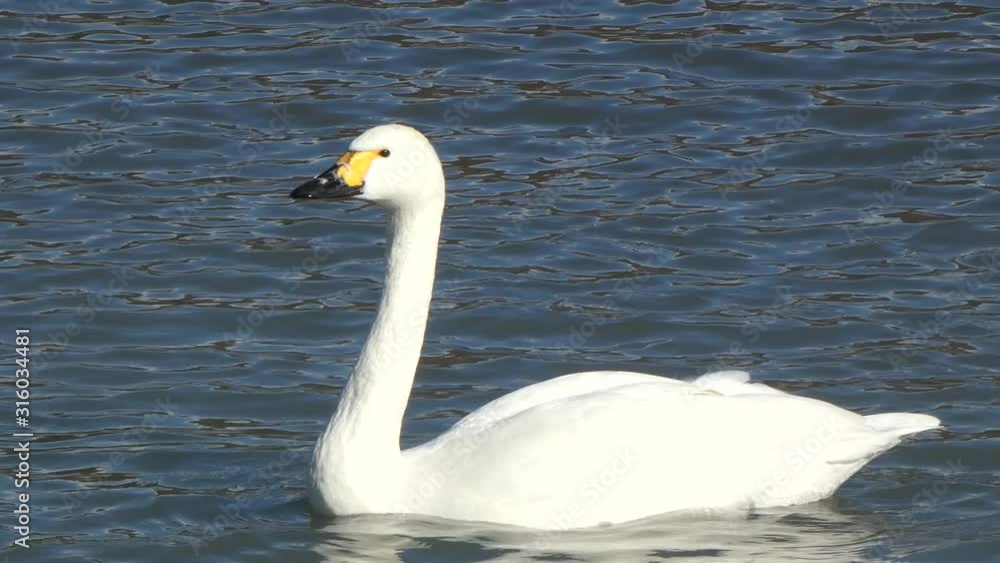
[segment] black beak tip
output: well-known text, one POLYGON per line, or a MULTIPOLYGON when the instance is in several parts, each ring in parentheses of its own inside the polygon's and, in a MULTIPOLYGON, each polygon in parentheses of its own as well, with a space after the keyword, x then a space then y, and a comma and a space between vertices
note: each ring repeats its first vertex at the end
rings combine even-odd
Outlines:
POLYGON ((320 177, 308 181, 294 189, 289 195, 292 200, 307 199, 342 199, 351 197, 358 194, 359 190, 345 185, 341 182, 320 177))
POLYGON ((315 196, 307 189, 307 185, 303 185, 296 188, 290 192, 289 197, 294 200, 297 199, 307 199, 312 198, 315 196))
POLYGON ((293 190, 288 196, 292 199, 314 199, 326 196, 332 186, 330 182, 317 177, 307 181, 293 190))

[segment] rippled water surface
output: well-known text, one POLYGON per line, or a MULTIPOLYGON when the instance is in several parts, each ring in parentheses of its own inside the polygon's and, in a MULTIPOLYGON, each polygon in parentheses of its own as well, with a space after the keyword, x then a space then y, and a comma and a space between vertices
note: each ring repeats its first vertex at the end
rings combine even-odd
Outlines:
MULTIPOLYGON (((15 328, 32 330, 31 549, 4 547, 8 561, 729 561, 998 561, 998 389, 1000 241, 1000 10, 995 2, 731 1, 405 2, 49 2, 7 2, 0 12, 0 255, 4 356, 12 359, 15 328), (404 429, 407 446, 432 437, 484 402, 525 385, 579 369, 618 368, 689 378, 718 367, 742 367, 770 385, 858 411, 924 411, 942 419, 944 428, 919 435, 863 469, 829 501, 737 519, 654 519, 620 528, 548 534, 423 519, 315 518, 302 497, 310 448, 335 405, 370 323, 382 280, 382 212, 362 204, 291 204, 288 190, 329 164, 361 130, 386 121, 404 121, 428 133, 444 161, 450 186, 432 319, 404 429)), ((5 455, 2 522, 12 524, 13 455, 5 455)), ((13 410, 13 383, 2 393, 13 410)))

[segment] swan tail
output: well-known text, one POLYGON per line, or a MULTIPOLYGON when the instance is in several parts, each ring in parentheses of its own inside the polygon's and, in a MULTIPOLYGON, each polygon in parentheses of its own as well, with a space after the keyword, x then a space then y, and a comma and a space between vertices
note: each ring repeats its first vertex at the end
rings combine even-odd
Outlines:
POLYGON ((940 419, 929 415, 908 413, 885 413, 865 416, 863 421, 871 429, 881 434, 894 439, 899 439, 905 436, 935 428, 940 426, 940 419))
MULTIPOLYGON (((885 413, 863 416, 863 425, 854 426, 851 430, 837 434, 837 438, 825 446, 825 458, 828 463, 851 465, 864 463, 898 444, 903 437, 941 426, 938 418, 924 414, 902 413, 885 413)), ((691 382, 697 388, 727 396, 772 395, 787 395, 786 393, 759 383, 752 383, 748 372, 731 370, 709 373, 697 378, 691 382)))
POLYGON ((827 450, 827 462, 833 464, 849 464, 864 463, 897 445, 905 436, 938 427, 940 420, 930 415, 906 413, 885 413, 865 416, 863 418, 867 431, 851 433, 827 450))
MULTIPOLYGON (((885 413, 864 416, 864 424, 874 432, 877 439, 886 439, 898 441, 902 437, 935 428, 940 426, 940 419, 929 415, 909 413, 885 413)), ((697 387, 729 396, 748 395, 787 395, 783 392, 760 383, 751 383, 749 372, 732 370, 704 374, 690 382, 697 387)))

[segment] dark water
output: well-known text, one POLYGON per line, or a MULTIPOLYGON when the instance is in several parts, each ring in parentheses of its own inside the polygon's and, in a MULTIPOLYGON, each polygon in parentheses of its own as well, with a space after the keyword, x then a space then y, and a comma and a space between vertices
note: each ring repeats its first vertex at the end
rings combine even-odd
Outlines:
MULTIPOLYGON (((633 1, 353 3, 297 2, 48 2, 6 3, 0 13, 0 208, 3 340, 12 373, 14 329, 31 329, 31 549, 3 546, 8 561, 777 561, 997 561, 1000 310, 1000 110, 1000 10, 995 2, 641 2, 633 1), (907 411, 932 413, 945 423, 873 462, 826 502, 729 521, 658 519, 610 530, 546 534, 430 520, 313 519, 303 499, 306 461, 366 334, 381 284, 382 214, 364 205, 292 205, 287 191, 340 154, 358 132, 387 120, 411 123, 433 138, 448 171, 450 191, 433 316, 404 432, 406 445, 431 437, 480 404, 521 386, 580 369, 619 368, 688 377, 719 367, 743 367, 771 385, 861 412, 907 411)), ((13 444, 5 445, 2 520, 8 533, 13 521, 13 444)), ((13 410, 13 376, 2 395, 13 410)))

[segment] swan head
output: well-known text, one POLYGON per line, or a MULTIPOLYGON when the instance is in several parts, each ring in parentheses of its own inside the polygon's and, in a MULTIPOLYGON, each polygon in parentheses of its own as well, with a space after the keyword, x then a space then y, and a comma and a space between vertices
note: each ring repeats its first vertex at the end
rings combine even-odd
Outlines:
POLYGON ((369 129, 353 140, 348 149, 330 168, 293 190, 289 196, 294 199, 339 199, 350 198, 370 201, 391 209, 402 208, 425 202, 444 202, 444 176, 440 161, 434 149, 425 136, 415 129, 401 124, 387 124, 369 129))

